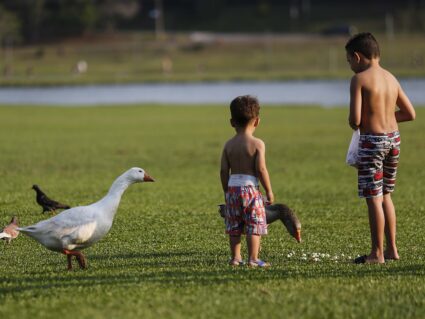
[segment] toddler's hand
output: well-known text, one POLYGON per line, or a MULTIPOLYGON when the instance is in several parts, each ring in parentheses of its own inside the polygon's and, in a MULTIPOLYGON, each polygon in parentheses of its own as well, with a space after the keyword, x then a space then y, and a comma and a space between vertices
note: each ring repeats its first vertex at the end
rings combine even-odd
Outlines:
POLYGON ((273 204, 274 200, 274 196, 273 192, 269 191, 271 192, 268 192, 266 193, 267 199, 266 205, 270 205, 273 204))

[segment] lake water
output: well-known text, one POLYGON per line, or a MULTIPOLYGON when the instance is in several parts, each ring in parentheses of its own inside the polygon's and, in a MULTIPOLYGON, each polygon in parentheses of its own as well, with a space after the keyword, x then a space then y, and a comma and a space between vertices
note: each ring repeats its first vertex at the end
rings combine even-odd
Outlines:
MULTIPOLYGON (((172 105, 185 104, 197 105, 204 104, 227 104, 235 97, 239 95, 250 94, 258 97, 262 105, 280 105, 284 104, 299 105, 315 105, 327 107, 347 106, 349 102, 349 79, 345 80, 323 80, 268 82, 227 82, 170 84, 166 83, 154 84, 97 85, 87 86, 30 87, 0 88, 0 104, 19 105, 43 105, 76 106, 110 105, 152 103, 172 105)), ((405 79, 400 81, 402 86, 414 105, 425 105, 425 79, 405 79)))

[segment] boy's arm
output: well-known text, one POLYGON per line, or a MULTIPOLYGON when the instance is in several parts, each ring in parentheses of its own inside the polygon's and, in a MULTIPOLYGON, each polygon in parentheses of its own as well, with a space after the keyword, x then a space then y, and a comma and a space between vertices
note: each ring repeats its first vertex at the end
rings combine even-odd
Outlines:
POLYGON ((357 130, 359 127, 361 123, 361 109, 362 105, 361 86, 360 82, 357 76, 353 76, 351 81, 350 88, 350 107, 349 120, 349 124, 352 129, 357 130))
POLYGON ((220 176, 223 190, 225 192, 227 192, 228 187, 228 183, 229 177, 230 166, 226 153, 226 149, 224 148, 222 153, 221 162, 220 176))
POLYGON ((257 140, 257 149, 256 166, 256 170, 260 181, 265 190, 267 199, 271 205, 274 201, 274 194, 273 194, 271 185, 268 171, 266 166, 265 153, 265 145, 263 141, 259 140, 257 140))
POLYGON ((396 121, 399 122, 410 121, 415 119, 416 115, 414 108, 409 99, 399 84, 397 101, 396 103, 399 108, 399 110, 395 112, 396 121))

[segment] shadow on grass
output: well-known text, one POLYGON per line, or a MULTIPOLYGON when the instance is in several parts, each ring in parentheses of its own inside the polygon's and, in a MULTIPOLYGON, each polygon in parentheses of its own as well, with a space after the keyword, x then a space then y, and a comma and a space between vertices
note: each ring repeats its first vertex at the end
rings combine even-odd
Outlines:
MULTIPOLYGON (((233 268, 223 264, 215 258, 206 256, 194 251, 192 252, 177 252, 129 253, 110 256, 106 255, 94 255, 90 257, 94 261, 103 261, 101 267, 95 266, 85 271, 77 269, 71 272, 65 270, 65 259, 62 268, 58 269, 57 273, 39 271, 5 277, 0 277, 0 299, 9 294, 16 294, 27 291, 41 292, 45 290, 82 287, 107 286, 113 287, 130 285, 149 284, 165 285, 164 287, 189 285, 206 286, 229 283, 246 283, 296 279, 299 280, 344 278, 348 280, 371 277, 372 278, 424 276, 423 264, 402 264, 387 266, 370 265, 326 264, 321 265, 301 264, 290 264, 280 265, 266 269, 254 269, 246 267, 233 268), (127 273, 117 274, 117 268, 127 273)), ((53 266, 61 267, 62 263, 53 266)))

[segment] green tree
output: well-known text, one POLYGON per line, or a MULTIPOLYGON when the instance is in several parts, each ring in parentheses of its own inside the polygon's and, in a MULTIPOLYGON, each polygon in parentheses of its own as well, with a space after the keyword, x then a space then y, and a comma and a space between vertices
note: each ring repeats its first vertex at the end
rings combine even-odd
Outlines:
POLYGON ((7 10, 2 6, 0 4, 0 40, 2 44, 7 44, 13 43, 20 42, 21 38, 20 33, 21 29, 21 25, 19 20, 17 16, 13 13, 7 10))

